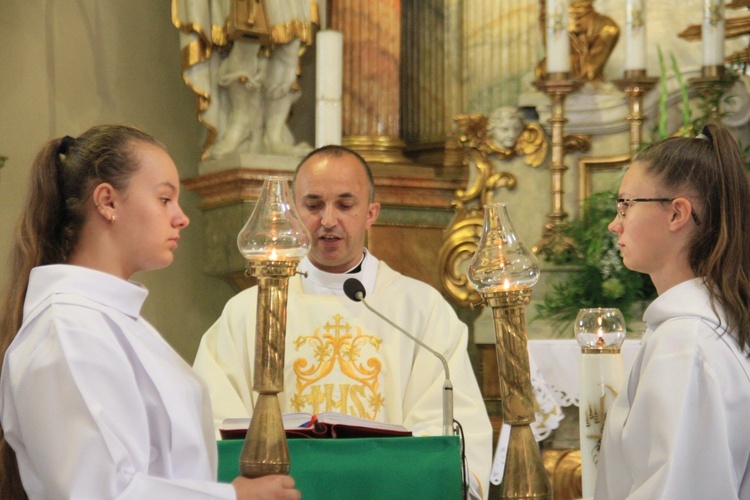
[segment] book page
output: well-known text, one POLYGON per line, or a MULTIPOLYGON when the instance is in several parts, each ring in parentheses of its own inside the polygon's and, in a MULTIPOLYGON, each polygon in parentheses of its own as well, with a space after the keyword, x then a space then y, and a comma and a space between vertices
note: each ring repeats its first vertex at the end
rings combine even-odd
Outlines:
POLYGON ((340 424, 359 427, 377 429, 381 429, 397 431, 407 431, 407 429, 402 425, 370 420, 336 412, 324 412, 319 414, 318 415, 318 421, 323 423, 334 424, 340 424))
MULTIPOLYGON (((333 425, 346 425, 350 426, 374 429, 379 429, 403 432, 407 430, 403 425, 374 421, 336 412, 324 412, 317 415, 317 421, 323 423, 333 425)), ((282 421, 285 429, 293 429, 302 427, 306 427, 313 417, 311 413, 300 412, 298 413, 287 413, 282 415, 282 421)), ((220 429, 232 431, 243 430, 247 430, 250 424, 250 418, 230 418, 223 421, 220 429)))

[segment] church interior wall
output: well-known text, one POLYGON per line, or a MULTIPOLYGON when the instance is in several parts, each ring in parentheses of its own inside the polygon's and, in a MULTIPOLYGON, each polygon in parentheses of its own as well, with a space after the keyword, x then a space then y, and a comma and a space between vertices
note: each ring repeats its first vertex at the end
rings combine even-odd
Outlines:
MULTIPOLYGON (((65 135, 76 136, 94 124, 119 122, 140 126, 163 142, 174 159, 182 179, 196 175, 203 131, 195 116, 194 98, 182 81, 179 64, 179 33, 171 24, 169 2, 148 0, 65 2, 37 0, 0 1, 0 61, 3 77, 0 81, 0 155, 8 158, 0 172, 0 261, 5 267, 11 243, 11 236, 26 196, 28 172, 35 154, 48 139, 65 135)), ((144 315, 186 359, 192 361, 201 335, 219 315, 224 304, 235 292, 224 281, 207 276, 203 271, 202 217, 197 194, 182 189, 181 204, 192 222, 183 233, 173 264, 168 269, 138 274, 133 277, 151 291, 144 307, 144 315)), ((0 281, 5 284, 8 275, 3 266, 0 281)))
MULTIPOLYGON (((0 1, 0 59, 4 78, 0 80, 0 154, 9 158, 0 172, 0 258, 5 259, 10 247, 12 229, 20 212, 26 190, 27 172, 35 153, 48 138, 78 134, 97 122, 124 122, 139 125, 163 141, 174 158, 183 179, 199 176, 200 150, 205 131, 196 118, 194 96, 183 82, 180 71, 179 33, 171 23, 170 2, 143 0, 63 3, 50 0, 0 1)), ((430 94, 429 106, 442 105, 447 112, 436 114, 444 131, 452 125, 451 113, 470 112, 488 115, 499 106, 515 104, 531 87, 531 69, 542 51, 536 22, 538 1, 486 0, 430 0, 429 11, 420 13, 414 0, 403 0, 404 12, 416 19, 428 19, 437 30, 442 13, 461 16, 461 25, 442 19, 443 25, 462 37, 461 43, 443 40, 445 93, 430 94), (439 102, 456 96, 456 85, 463 85, 458 100, 439 102)), ((151 291, 144 313, 185 358, 191 361, 202 333, 219 314, 224 303, 236 291, 228 284, 203 272, 207 258, 203 238, 205 222, 197 193, 183 189, 182 204, 191 220, 169 269, 136 275, 151 291)), ((657 44, 667 54, 674 53, 686 78, 698 74, 701 62, 700 42, 686 42, 675 35, 690 24, 700 23, 701 0, 687 0, 676 5, 666 2, 649 2, 649 25, 648 74, 658 77, 657 44)), ((529 246, 539 239, 549 203, 550 178, 545 165, 535 168, 517 163, 499 166, 520 178, 517 190, 502 193, 502 200, 511 204, 511 214, 521 237, 529 246)), ((313 143, 315 48, 310 48, 301 59, 301 97, 293 109, 290 127, 298 139, 313 143)), ((575 116, 575 99, 570 99, 568 132, 593 133, 592 148, 586 155, 612 155, 627 151, 627 126, 620 117, 618 124, 599 135, 575 116)), ((581 153, 567 157, 565 208, 575 216, 577 202, 575 162, 581 153)), ((609 80, 621 77, 625 50, 622 38, 604 71, 609 80)), ((596 0, 595 8, 623 23, 624 9, 621 0, 596 0)), ((431 141, 440 135, 440 129, 409 125, 408 139, 418 140, 423 133, 431 141)), ((659 97, 655 91, 647 95, 643 108, 650 117, 643 130, 653 126, 659 97)), ((676 121, 677 82, 670 78, 671 122, 676 121)), ((748 45, 745 38, 727 41, 726 54, 748 45)), ((435 37, 413 35, 417 43, 432 43, 435 37)), ((419 117, 422 111, 402 102, 402 109, 410 108, 410 116, 419 117)), ((612 112, 624 115, 622 96, 612 112)), ((421 69, 413 74, 427 78, 431 73, 421 69)), ((740 133, 750 137, 743 122, 740 133)), ((406 53, 402 65, 410 64, 406 53)))

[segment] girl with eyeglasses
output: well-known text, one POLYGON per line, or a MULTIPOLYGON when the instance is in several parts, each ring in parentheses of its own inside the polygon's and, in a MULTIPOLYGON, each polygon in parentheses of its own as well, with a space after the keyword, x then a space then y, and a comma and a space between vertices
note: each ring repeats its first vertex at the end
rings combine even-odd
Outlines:
POLYGON ((649 146, 637 155, 622 179, 618 197, 618 212, 608 229, 616 235, 624 265, 632 270, 649 274, 659 295, 643 315, 647 325, 642 344, 625 387, 621 389, 606 420, 598 471, 596 498, 607 499, 633 498, 653 499, 662 498, 750 498, 750 325, 750 184, 739 146, 727 129, 709 123, 696 138, 674 137, 649 146))

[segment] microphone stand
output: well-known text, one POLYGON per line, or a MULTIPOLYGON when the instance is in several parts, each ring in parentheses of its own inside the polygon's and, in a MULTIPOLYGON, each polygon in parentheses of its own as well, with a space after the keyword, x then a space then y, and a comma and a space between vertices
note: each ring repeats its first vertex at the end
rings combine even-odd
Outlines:
POLYGON ((453 386, 450 377, 449 368, 447 362, 443 356, 420 340, 412 335, 376 310, 371 307, 364 299, 362 292, 356 292, 356 296, 369 310, 412 340, 417 344, 430 352, 440 360, 444 369, 446 378, 443 387, 443 435, 454 435, 453 418, 453 386))

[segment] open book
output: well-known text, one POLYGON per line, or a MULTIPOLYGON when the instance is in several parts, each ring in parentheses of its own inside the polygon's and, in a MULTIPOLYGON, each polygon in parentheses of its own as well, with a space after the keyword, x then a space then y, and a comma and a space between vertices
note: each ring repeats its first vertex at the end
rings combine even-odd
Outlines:
MULTIPOLYGON (((325 412, 315 415, 308 413, 289 413, 282 415, 282 421, 288 438, 302 437, 311 438, 339 438, 412 436, 412 432, 400 425, 374 421, 336 412, 325 412)), ((223 420, 220 430, 222 439, 244 439, 250 423, 250 418, 232 418, 223 420)))

